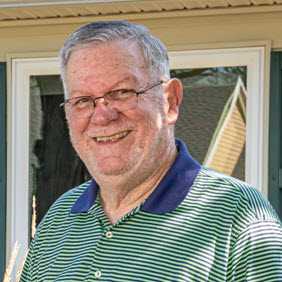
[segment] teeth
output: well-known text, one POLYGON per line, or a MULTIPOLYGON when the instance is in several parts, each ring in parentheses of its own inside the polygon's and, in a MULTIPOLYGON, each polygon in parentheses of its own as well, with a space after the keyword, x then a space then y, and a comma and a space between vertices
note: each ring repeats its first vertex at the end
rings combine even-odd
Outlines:
POLYGON ((98 142, 116 141, 127 135, 129 132, 130 131, 125 131, 111 136, 105 137, 98 137, 96 138, 98 142))

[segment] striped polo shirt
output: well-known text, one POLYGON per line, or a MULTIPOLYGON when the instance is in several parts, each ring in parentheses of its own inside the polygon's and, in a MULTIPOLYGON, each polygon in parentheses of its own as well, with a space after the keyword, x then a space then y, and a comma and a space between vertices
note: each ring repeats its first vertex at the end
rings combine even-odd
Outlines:
POLYGON ((177 139, 178 155, 173 165, 147 200, 124 216, 115 223, 111 224, 102 209, 99 199, 99 187, 93 179, 69 191, 56 201, 40 224, 34 238, 22 273, 21 282, 81 281, 134 282, 189 281, 195 282, 200 281, 253 281, 282 281, 282 230, 281 223, 268 201, 264 199, 259 191, 243 182, 200 166, 188 153, 184 143, 177 139))

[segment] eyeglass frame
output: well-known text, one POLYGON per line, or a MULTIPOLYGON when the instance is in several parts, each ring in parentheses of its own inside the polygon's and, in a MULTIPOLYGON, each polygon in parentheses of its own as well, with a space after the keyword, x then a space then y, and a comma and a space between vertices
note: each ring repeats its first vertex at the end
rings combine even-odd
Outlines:
POLYGON ((143 94, 149 90, 153 88, 166 82, 162 80, 160 80, 155 84, 149 87, 144 90, 140 91, 136 91, 135 89, 129 89, 123 88, 125 89, 119 89, 113 90, 106 92, 103 96, 95 97, 88 95, 90 96, 80 96, 67 99, 62 103, 58 106, 63 107, 72 100, 80 98, 92 98, 93 106, 94 109, 96 107, 96 103, 95 101, 99 99, 103 99, 104 101, 104 103, 107 107, 108 102, 106 101, 104 97, 110 93, 112 92, 124 90, 131 91, 137 96, 138 99, 138 95, 143 94))

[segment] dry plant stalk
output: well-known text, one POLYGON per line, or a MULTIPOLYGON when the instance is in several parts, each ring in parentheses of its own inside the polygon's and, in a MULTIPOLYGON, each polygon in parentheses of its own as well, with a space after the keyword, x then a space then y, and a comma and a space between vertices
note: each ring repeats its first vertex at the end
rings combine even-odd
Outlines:
POLYGON ((33 195, 32 202, 32 212, 33 210, 32 214, 31 229, 31 236, 33 239, 36 231, 36 200, 35 195, 33 195))
MULTIPOLYGON (((32 212, 31 229, 31 236, 33 239, 36 231, 36 200, 35 195, 33 195, 32 202, 32 212)), ((26 259, 28 253, 28 249, 21 264, 18 271, 15 282, 19 282, 21 275, 26 259)))
POLYGON ((19 282, 21 275, 25 262, 28 252, 28 249, 21 264, 18 271, 15 282, 19 282))
MULTIPOLYGON (((18 254, 19 249, 20 245, 19 246, 18 241, 16 241, 14 247, 11 258, 8 265, 6 269, 3 282, 10 282, 11 280, 11 276, 15 261, 18 254)), ((32 206, 32 210, 31 231, 31 236, 33 239, 36 231, 36 199, 34 195, 33 197, 32 206)), ((28 249, 21 264, 18 271, 15 282, 19 282, 21 275, 26 259, 28 253, 28 249)))
POLYGON ((12 271, 15 261, 16 258, 19 250, 20 244, 19 246, 18 241, 16 241, 14 247, 11 258, 9 262, 8 266, 5 273, 3 282, 10 282, 11 280, 11 275, 12 271))

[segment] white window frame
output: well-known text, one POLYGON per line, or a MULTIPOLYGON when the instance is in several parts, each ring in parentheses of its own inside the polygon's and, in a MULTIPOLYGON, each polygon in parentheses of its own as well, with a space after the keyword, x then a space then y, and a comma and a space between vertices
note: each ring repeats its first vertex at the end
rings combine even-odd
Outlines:
POLYGON ((15 242, 18 241, 20 247, 13 271, 12 281, 14 281, 17 273, 28 247, 30 228, 29 211, 31 206, 31 202, 29 196, 29 136, 30 94, 30 76, 37 75, 50 75, 59 74, 59 65, 58 58, 32 58, 28 59, 12 59, 12 78, 10 106, 8 109, 11 109, 11 142, 8 142, 12 148, 8 148, 8 152, 11 152, 11 166, 9 175, 11 175, 10 180, 11 189, 8 189, 8 201, 7 205, 8 211, 7 229, 10 236, 7 236, 7 261, 9 261, 15 242))
MULTIPOLYGON (((31 75, 53 75, 59 73, 59 67, 58 58, 54 57, 50 58, 12 59, 12 70, 11 95, 8 116, 11 120, 10 139, 8 142, 8 151, 11 157, 11 164, 8 168, 9 182, 7 210, 7 261, 9 260, 15 241, 18 240, 21 245, 14 269, 17 270, 20 265, 28 247, 29 228, 27 228, 29 220, 28 218, 30 202, 28 198, 29 142, 29 113, 30 87, 29 83, 31 75)), ((265 92, 265 46, 259 47, 251 47, 188 51, 181 51, 169 52, 169 56, 171 65, 171 69, 184 69, 229 66, 247 66, 247 114, 246 155, 246 181, 263 191, 263 183, 266 183, 267 174, 263 170, 263 163, 267 162, 268 157, 267 150, 268 147, 267 138, 263 138, 264 134, 268 135, 268 96, 265 92)))

